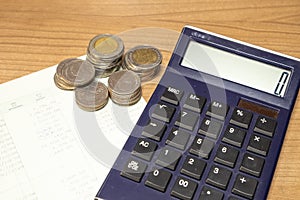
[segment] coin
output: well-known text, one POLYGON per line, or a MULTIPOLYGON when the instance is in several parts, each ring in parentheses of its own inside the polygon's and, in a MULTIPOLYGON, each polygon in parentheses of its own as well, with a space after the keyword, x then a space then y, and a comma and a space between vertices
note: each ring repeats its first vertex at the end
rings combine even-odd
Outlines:
POLYGON ((60 89, 65 90, 73 90, 76 88, 69 85, 59 78, 57 74, 55 74, 54 77, 54 82, 56 86, 60 89))
POLYGON ((162 55, 158 49, 154 47, 150 46, 139 45, 129 50, 128 50, 124 57, 122 65, 124 69, 127 69, 132 71, 136 73, 140 76, 142 82, 143 81, 148 81, 152 79, 156 76, 160 69, 160 65, 162 61, 162 55))
POLYGON ((132 61, 137 65, 142 65, 140 66, 152 64, 158 62, 159 58, 159 55, 154 48, 151 48, 142 46, 141 48, 138 48, 132 52, 131 57, 132 55, 132 61))
POLYGON ((101 34, 96 36, 92 39, 91 40, 87 49, 87 61, 91 63, 95 68, 96 70, 104 72, 102 73, 98 73, 98 77, 103 78, 101 77, 106 77, 113 73, 114 72, 120 69, 120 64, 121 66, 122 59, 124 52, 124 46, 123 42, 118 36, 109 34, 101 34))
POLYGON ((77 105, 82 109, 86 111, 90 111, 90 112, 98 110, 102 108, 107 104, 109 97, 109 95, 107 87, 102 83, 98 81, 94 81, 88 85, 84 87, 76 88, 75 91, 75 97, 77 105))
POLYGON ((131 71, 126 70, 122 70, 122 71, 115 72, 109 77, 108 82, 108 88, 110 95, 111 98, 113 102, 119 105, 125 106, 132 105, 138 102, 141 97, 141 83, 140 79, 138 75, 131 71))
POLYGON ((94 79, 95 75, 95 70, 93 66, 89 63, 83 60, 78 59, 74 58, 70 58, 70 59, 63 60, 63 61, 59 63, 56 69, 56 72, 54 76, 54 81, 57 87, 64 90, 72 90, 76 88, 74 87, 80 87, 85 85, 89 83, 94 79))
POLYGON ((122 71, 115 72, 109 77, 108 82, 108 86, 114 93, 119 94, 131 94, 133 93, 140 88, 141 84, 140 79, 134 72, 126 70, 122 70, 122 71))
POLYGON ((94 79, 95 75, 95 70, 93 66, 89 63, 83 60, 77 59, 71 59, 67 61, 69 62, 64 63, 61 76, 66 83, 70 85, 75 85, 73 86, 77 87, 83 86, 89 83, 94 79))
POLYGON ((95 41, 94 47, 99 53, 104 54, 111 54, 117 50, 118 46, 118 42, 116 40, 109 36, 103 36, 95 41))

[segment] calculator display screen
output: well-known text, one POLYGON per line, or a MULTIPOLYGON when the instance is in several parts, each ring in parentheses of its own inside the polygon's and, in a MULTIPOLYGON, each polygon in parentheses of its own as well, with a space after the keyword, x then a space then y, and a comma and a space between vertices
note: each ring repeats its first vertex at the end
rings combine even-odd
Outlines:
POLYGON ((291 74, 291 71, 270 65, 244 57, 202 44, 195 41, 190 41, 182 61, 180 65, 228 80, 234 82, 253 88, 278 96, 283 97, 287 88, 291 74))

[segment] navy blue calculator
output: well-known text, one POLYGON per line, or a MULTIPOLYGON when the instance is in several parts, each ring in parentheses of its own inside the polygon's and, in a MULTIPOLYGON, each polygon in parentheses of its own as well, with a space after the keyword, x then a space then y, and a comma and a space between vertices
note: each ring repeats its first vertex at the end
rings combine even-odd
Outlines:
POLYGON ((166 70, 146 107, 95 199, 118 200, 218 200, 239 200, 252 199, 261 200, 266 199, 289 121, 299 88, 300 72, 300 61, 297 59, 193 27, 184 27, 166 70))

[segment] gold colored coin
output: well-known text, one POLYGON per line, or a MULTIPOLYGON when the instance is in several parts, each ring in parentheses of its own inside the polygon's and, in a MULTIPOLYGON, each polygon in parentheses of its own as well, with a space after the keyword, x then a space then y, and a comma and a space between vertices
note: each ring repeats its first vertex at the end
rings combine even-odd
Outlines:
POLYGON ((108 36, 109 37, 103 37, 98 39, 95 43, 94 47, 99 53, 104 54, 110 54, 116 51, 118 47, 118 42, 114 39, 113 38, 108 36))
POLYGON ((139 49, 135 50, 132 54, 132 58, 134 62, 140 65, 144 65, 151 64, 156 62, 158 58, 157 52, 155 51, 151 48, 146 48, 142 49, 139 49))

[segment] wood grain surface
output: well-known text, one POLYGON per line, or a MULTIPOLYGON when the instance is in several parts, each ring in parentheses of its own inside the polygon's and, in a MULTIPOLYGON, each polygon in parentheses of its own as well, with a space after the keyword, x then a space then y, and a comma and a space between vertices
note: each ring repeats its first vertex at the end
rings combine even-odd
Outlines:
MULTIPOLYGON (((164 56, 163 66, 167 65, 170 53, 177 39, 176 36, 181 30, 184 25, 188 24, 286 54, 300 58, 300 0, 274 0, 270 1, 264 0, 188 0, 175 1, 171 0, 128 0, 124 1, 108 0, 0 0, 0 84, 56 64, 66 58, 75 57, 85 54, 89 40, 94 36, 101 33, 119 34, 124 37, 125 46, 129 47, 137 43, 151 43, 162 45, 164 56)), ((269 194, 268 199, 272 200, 279 199, 300 199, 300 98, 298 98, 291 120, 269 194)), ((143 86, 143 92, 145 99, 149 98, 159 78, 143 86)))

